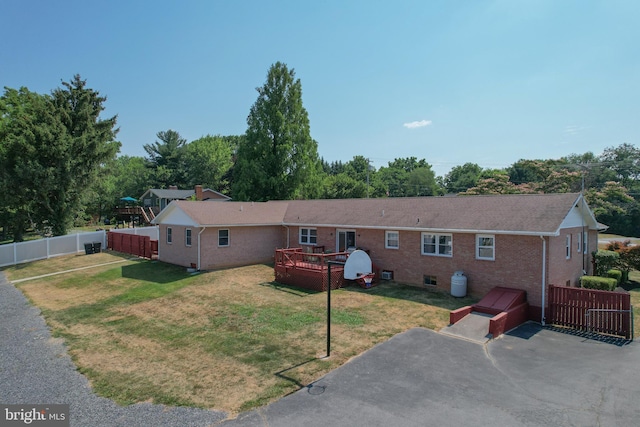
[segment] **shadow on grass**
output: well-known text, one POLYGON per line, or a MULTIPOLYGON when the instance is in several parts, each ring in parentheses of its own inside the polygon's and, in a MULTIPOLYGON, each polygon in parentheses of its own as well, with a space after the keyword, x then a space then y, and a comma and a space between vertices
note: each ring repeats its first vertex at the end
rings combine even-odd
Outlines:
POLYGON ((156 261, 142 261, 129 265, 121 266, 121 274, 123 278, 127 278, 142 281, 163 284, 169 283, 185 279, 192 276, 188 273, 187 273, 185 268, 156 261))
POLYGON ((318 360, 317 358, 310 359, 290 367, 277 372, 274 375, 279 378, 292 383, 296 385, 300 389, 308 386, 303 384, 298 380, 288 376, 284 374, 287 372, 296 369, 309 363, 314 362, 318 360))
POLYGON ((350 292, 361 293, 394 299, 404 300, 442 308, 452 310, 476 303, 478 300, 471 297, 456 298, 445 292, 440 290, 423 288, 417 286, 404 284, 391 281, 384 281, 373 287, 366 289, 360 287, 356 285, 350 285, 341 289, 350 292))
POLYGON ((632 281, 630 281, 619 286, 622 288, 626 291, 640 291, 640 282, 632 281))

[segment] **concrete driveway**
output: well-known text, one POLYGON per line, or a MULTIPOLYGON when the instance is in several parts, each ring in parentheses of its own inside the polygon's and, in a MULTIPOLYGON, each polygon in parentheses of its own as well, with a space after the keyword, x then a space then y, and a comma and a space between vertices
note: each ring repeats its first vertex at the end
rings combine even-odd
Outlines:
POLYGON ((528 323, 514 331, 484 345, 423 329, 412 329, 383 343, 322 378, 310 387, 290 395, 271 405, 241 415, 235 420, 224 422, 223 426, 458 426, 638 426, 640 421, 640 349, 637 343, 619 345, 597 341, 542 328, 538 324, 528 323))

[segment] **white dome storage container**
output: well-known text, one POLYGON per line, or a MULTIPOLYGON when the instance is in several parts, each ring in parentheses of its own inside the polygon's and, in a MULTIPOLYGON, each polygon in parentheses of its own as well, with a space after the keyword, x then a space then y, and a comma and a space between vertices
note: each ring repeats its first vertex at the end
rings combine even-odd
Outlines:
POLYGON ((467 293, 467 278, 462 271, 456 271, 451 278, 451 295, 455 297, 465 297, 467 293))

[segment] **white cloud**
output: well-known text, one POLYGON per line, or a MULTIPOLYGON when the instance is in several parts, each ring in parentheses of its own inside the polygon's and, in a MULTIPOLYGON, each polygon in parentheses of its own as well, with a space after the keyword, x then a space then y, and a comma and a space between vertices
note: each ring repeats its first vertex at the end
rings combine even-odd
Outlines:
POLYGON ((565 125, 564 133, 568 135, 574 136, 577 135, 590 128, 590 126, 589 126, 588 126, 567 125, 566 127, 565 125))
POLYGON ((423 120, 419 121, 415 121, 406 123, 403 124, 403 126, 409 129, 413 129, 428 126, 432 124, 432 120, 423 120))

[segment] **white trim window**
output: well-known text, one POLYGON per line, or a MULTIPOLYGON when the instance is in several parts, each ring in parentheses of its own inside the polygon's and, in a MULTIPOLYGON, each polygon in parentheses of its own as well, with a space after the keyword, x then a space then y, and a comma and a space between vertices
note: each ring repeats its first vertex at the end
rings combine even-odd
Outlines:
POLYGON ((421 254, 424 255, 452 257, 452 234, 435 234, 422 232, 422 243, 421 254))
POLYGON ((307 245, 315 245, 317 242, 317 228, 299 228, 299 243, 307 245))
POLYGON ((580 253, 582 252, 582 232, 578 232, 580 233, 577 233, 577 252, 580 253))
POLYGON ((192 245, 192 230, 188 228, 186 229, 185 230, 185 245, 189 247, 192 245))
POLYGON ((218 232, 218 246, 221 247, 228 247, 229 245, 229 229, 219 229, 218 232))
POLYGON ((565 245, 565 251, 566 259, 571 259, 571 234, 567 234, 566 236, 565 245))
POLYGON ((172 229, 171 227, 167 227, 166 236, 166 240, 167 244, 171 244, 172 242, 172 229))
POLYGON ((399 249, 399 231, 385 231, 385 248, 390 249, 399 249))
POLYGON ((587 254, 588 252, 588 232, 585 231, 583 234, 583 254, 587 254))
POLYGON ((476 235, 476 259, 483 260, 495 260, 495 235, 476 235))

